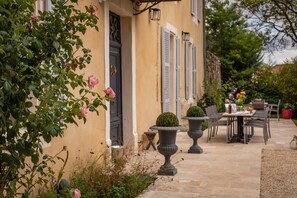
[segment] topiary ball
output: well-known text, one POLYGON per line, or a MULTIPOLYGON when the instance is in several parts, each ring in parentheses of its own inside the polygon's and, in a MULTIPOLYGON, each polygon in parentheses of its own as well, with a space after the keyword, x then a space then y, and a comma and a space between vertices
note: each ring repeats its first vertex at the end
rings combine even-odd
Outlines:
POLYGON ((177 117, 174 113, 170 112, 165 112, 161 114, 157 117, 156 124, 158 126, 168 126, 172 127, 175 126, 179 126, 179 121, 177 117))
POLYGON ((202 108, 198 106, 191 106, 187 111, 187 117, 204 117, 205 115, 205 114, 202 108))

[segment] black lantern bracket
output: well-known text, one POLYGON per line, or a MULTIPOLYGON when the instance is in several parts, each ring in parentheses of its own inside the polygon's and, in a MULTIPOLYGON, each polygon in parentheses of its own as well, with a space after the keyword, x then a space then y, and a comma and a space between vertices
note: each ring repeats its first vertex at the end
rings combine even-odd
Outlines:
POLYGON ((148 10, 158 4, 162 2, 177 1, 182 1, 180 0, 132 0, 134 13, 132 14, 134 15, 138 15, 146 11, 147 10, 148 10), (142 4, 145 4, 143 8, 142 5, 142 4))

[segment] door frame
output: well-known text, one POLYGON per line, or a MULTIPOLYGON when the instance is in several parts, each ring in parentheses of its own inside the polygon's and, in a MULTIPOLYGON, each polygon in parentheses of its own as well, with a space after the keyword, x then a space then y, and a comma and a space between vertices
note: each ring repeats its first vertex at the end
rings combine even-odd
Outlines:
MULTIPOLYGON (((135 150, 138 150, 138 139, 139 139, 137 130, 136 109, 136 53, 135 30, 135 17, 131 11, 133 9, 123 10, 120 9, 128 8, 132 5, 129 1, 125 2, 128 6, 119 5, 115 5, 118 3, 106 1, 104 3, 104 44, 105 52, 104 56, 105 62, 105 87, 109 87, 110 76, 109 68, 110 64, 109 55, 109 48, 110 44, 109 39, 109 12, 111 11, 117 14, 121 17, 121 22, 129 25, 121 26, 122 30, 122 40, 122 46, 126 49, 130 49, 128 50, 122 51, 122 67, 125 68, 122 72, 122 78, 123 86, 122 84, 123 114, 123 145, 126 146, 128 145, 135 150)), ((110 121, 109 102, 106 102, 107 110, 105 113, 106 120, 105 121, 105 139, 107 147, 111 150, 110 125, 110 121)))

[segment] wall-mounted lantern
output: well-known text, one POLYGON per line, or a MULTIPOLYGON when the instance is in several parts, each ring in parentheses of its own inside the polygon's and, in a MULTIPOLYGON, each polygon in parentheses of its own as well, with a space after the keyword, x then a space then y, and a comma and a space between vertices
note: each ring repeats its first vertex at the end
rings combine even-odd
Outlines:
POLYGON ((185 41, 189 41, 190 39, 190 34, 191 33, 182 31, 182 39, 185 41))
POLYGON ((149 10, 150 20, 157 21, 159 21, 161 17, 161 10, 157 8, 150 8, 149 10))

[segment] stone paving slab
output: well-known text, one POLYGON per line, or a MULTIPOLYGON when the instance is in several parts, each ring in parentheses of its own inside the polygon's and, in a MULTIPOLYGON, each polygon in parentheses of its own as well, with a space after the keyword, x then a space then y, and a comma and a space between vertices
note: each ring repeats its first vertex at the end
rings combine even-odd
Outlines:
MULTIPOLYGON (((207 131, 206 129, 203 135, 198 141, 204 152, 201 154, 192 154, 186 153, 192 144, 192 140, 188 137, 186 132, 178 132, 176 143, 180 150, 171 158, 173 163, 179 172, 174 176, 159 176, 155 183, 142 193, 139 198, 193 198, 252 198, 256 198, 260 197, 261 156, 262 149, 290 149, 289 144, 294 134, 297 134, 297 128, 291 120, 282 119, 278 122, 277 119, 271 119, 271 130, 272 138, 268 140, 267 146, 264 143, 262 129, 255 129, 255 134, 248 144, 236 143, 231 143, 227 144, 225 141, 226 127, 219 127, 218 135, 212 138, 210 142, 206 143, 207 131)), ((158 169, 164 162, 164 157, 156 151, 148 150, 146 153, 148 159, 158 159, 158 163, 154 163, 154 168, 158 169)))

